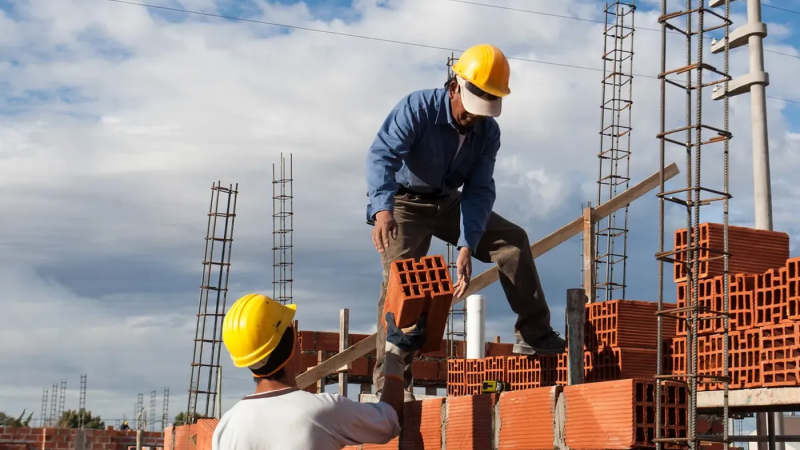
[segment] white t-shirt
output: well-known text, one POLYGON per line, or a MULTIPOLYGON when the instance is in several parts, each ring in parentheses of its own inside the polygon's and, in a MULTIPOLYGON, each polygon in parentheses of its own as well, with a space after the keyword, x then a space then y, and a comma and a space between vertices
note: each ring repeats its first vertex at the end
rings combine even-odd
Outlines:
POLYGON ((211 450, 339 450, 346 446, 367 443, 385 444, 401 433, 397 414, 388 403, 359 403, 337 394, 313 394, 293 387, 280 390, 246 396, 223 415, 213 435, 211 450))

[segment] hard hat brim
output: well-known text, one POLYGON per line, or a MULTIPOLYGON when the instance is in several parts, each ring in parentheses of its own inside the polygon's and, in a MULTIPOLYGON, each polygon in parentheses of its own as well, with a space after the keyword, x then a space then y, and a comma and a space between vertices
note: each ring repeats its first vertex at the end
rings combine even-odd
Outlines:
POLYGON ((479 116, 494 117, 500 116, 502 109, 502 96, 494 100, 489 100, 479 97, 468 90, 466 86, 466 80, 460 76, 456 76, 460 88, 462 104, 468 113, 479 116))

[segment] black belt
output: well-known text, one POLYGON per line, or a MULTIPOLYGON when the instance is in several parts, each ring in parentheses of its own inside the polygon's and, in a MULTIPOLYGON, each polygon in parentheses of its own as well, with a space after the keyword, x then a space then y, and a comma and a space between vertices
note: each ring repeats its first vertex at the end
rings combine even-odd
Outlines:
POLYGON ((396 195, 407 195, 414 196, 421 199, 437 199, 442 197, 442 193, 421 193, 415 192, 410 190, 404 186, 398 185, 396 195))

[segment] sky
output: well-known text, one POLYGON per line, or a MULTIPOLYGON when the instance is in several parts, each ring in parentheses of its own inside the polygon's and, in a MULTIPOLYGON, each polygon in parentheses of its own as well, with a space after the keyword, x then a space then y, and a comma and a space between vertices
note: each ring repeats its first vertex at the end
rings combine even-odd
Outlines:
MULTIPOLYGON (((0 0, 0 203, 5 207, 0 232, 2 254, 0 312, 0 410, 13 415, 32 410, 37 426, 43 389, 67 380, 66 409, 77 409, 80 374, 87 374, 87 408, 107 421, 131 417, 138 395, 157 391, 159 416, 163 388, 170 387, 170 417, 186 407, 210 188, 213 182, 239 183, 228 302, 250 292, 272 293, 272 171, 281 154, 293 156, 294 300, 301 329, 338 330, 338 310, 349 307, 351 333, 373 333, 381 276, 380 262, 365 221, 365 156, 388 111, 410 91, 442 86, 447 56, 481 42, 493 43, 511 57, 511 91, 499 121, 503 138, 495 173, 498 196, 494 211, 525 228, 533 243, 579 215, 585 202, 596 202, 601 71, 602 60, 602 1, 483 0, 486 4, 577 17, 583 21, 447 0, 264 1, 150 0, 152 5, 247 19, 232 20, 104 0, 0 0)), ((800 153, 800 87, 792 82, 800 68, 800 15, 774 8, 800 11, 800 0, 771 0, 762 11, 769 28, 764 61, 770 76, 767 107, 775 230, 791 234, 791 256, 798 256, 800 188, 795 181, 800 153)), ((631 175, 633 184, 658 170, 659 83, 660 45, 657 20, 660 1, 644 0, 636 14, 633 108, 631 175)), ((654 191, 630 205, 626 299, 657 300, 658 202, 654 191)), ((731 224, 754 226, 749 94, 730 100, 731 224)), ((537 260, 555 328, 562 331, 566 289, 581 286, 581 243, 577 236, 537 260)), ((482 291, 487 297, 487 334, 511 342, 514 316, 497 285, 482 291)), ((245 371, 234 369, 223 350, 224 410, 254 388, 245 371)), ((704 151, 704 185, 720 188, 723 174, 721 150, 704 151)), ((680 208, 669 206, 666 218, 666 242, 686 221, 680 208)), ((667 123, 679 126, 685 114, 679 97, 671 94, 666 113, 667 123)), ((722 126, 722 103, 711 101, 704 100, 704 123, 722 126)), ((668 67, 682 66, 683 49, 679 38, 669 37, 668 67)), ((747 49, 731 51, 731 73, 747 73, 747 49)), ((666 156, 684 171, 667 188, 681 188, 685 167, 681 153, 672 148, 666 156)), ((743 1, 731 4, 734 27, 747 21, 743 1)), ((704 207, 701 222, 723 220, 719 207, 704 207)), ((665 300, 674 298, 674 283, 665 280, 665 300)), ((444 253, 444 246, 436 241, 430 254, 444 253)), ((721 55, 708 56, 712 64, 722 67, 721 55)), ((490 266, 475 262, 474 275, 490 266)))

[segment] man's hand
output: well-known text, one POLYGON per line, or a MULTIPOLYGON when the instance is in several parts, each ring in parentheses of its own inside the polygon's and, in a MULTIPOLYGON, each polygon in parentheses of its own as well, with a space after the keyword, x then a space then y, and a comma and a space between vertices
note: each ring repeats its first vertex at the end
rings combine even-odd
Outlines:
POLYGON ((462 247, 459 252, 456 265, 457 271, 457 276, 458 280, 454 283, 454 298, 460 298, 466 291, 470 282, 472 269, 471 260, 471 250, 467 247, 462 247))
POLYGON ((426 323, 427 319, 426 314, 423 313, 416 323, 412 326, 404 329, 399 329, 395 321, 395 315, 391 312, 385 313, 387 338, 386 339, 386 348, 387 352, 397 354, 403 357, 420 349, 425 342, 426 338, 426 323))
POLYGON ((377 213, 375 217, 375 222, 372 233, 372 239, 375 246, 379 253, 383 253, 389 245, 389 237, 394 241, 397 237, 397 224, 391 211, 384 210, 377 213))

